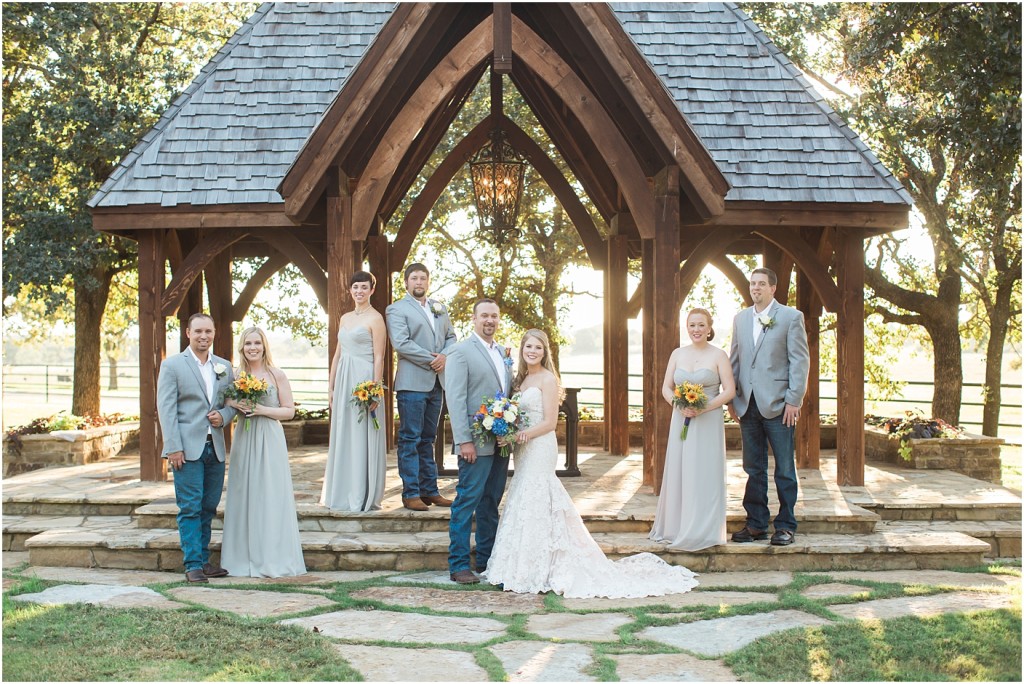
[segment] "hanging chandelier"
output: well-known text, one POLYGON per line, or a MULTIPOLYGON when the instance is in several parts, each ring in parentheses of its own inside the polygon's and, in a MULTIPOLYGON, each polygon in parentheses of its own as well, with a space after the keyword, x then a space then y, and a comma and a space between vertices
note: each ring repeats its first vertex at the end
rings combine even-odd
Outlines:
POLYGON ((504 120, 503 105, 503 76, 492 68, 490 84, 490 111, 493 128, 490 140, 469 162, 480 235, 498 245, 518 237, 520 232, 517 227, 518 214, 523 190, 526 161, 506 139, 500 123, 504 120))
POLYGON ((497 245, 517 237, 520 232, 516 226, 523 188, 526 162, 507 141, 501 129, 496 127, 492 134, 491 141, 480 150, 469 163, 480 231, 497 245))

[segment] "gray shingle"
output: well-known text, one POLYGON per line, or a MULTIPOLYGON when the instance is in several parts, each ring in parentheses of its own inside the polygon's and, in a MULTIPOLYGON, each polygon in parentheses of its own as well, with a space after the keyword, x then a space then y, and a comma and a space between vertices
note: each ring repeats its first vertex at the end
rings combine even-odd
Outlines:
MULTIPOLYGON (((282 203, 276 189, 322 116, 392 12, 393 3, 264 3, 222 48, 118 166, 89 204, 104 207, 156 204, 282 203)), ((906 205, 911 199, 892 176, 767 38, 733 3, 623 3, 610 6, 732 185, 726 199, 770 201, 864 202, 906 205)))

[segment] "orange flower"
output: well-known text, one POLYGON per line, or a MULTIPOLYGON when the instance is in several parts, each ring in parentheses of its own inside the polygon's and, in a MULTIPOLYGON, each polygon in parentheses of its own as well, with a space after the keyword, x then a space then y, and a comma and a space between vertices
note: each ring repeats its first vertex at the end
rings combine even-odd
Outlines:
POLYGON ((356 397, 361 401, 367 401, 370 395, 364 390, 360 390, 356 392, 356 397))
POLYGON ((692 390, 687 392, 685 396, 686 400, 690 403, 695 403, 698 399, 698 394, 692 390))

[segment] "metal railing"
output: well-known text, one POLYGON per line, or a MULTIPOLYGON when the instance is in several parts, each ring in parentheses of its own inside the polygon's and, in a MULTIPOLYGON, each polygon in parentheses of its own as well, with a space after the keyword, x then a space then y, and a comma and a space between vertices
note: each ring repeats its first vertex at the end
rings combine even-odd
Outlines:
MULTIPOLYGON (((4 394, 40 396, 47 402, 70 399, 72 392, 73 366, 58 364, 13 364, 3 366, 4 394)), ((320 366, 283 366, 290 380, 296 401, 304 408, 312 410, 327 407, 327 368, 320 366)), ((933 383, 921 381, 907 381, 900 397, 886 400, 866 401, 867 413, 891 415, 910 409, 920 409, 925 415, 929 412, 933 383)), ((598 372, 562 371, 564 385, 579 388, 578 405, 583 410, 590 409, 600 413, 603 408, 603 374, 598 372)), ((999 426, 1001 435, 1011 443, 1020 443, 1022 423, 1021 384, 1004 384, 999 426)), ((116 389, 110 389, 110 370, 107 364, 101 368, 101 395, 105 398, 133 399, 139 396, 139 375, 137 365, 131 363, 118 367, 116 389)), ((962 390, 963 398, 960 424, 980 432, 982 411, 982 384, 965 382, 962 390)), ((820 380, 820 412, 825 415, 836 411, 836 381, 823 376, 820 380)), ((631 373, 628 377, 628 398, 631 411, 642 411, 642 376, 631 373)))

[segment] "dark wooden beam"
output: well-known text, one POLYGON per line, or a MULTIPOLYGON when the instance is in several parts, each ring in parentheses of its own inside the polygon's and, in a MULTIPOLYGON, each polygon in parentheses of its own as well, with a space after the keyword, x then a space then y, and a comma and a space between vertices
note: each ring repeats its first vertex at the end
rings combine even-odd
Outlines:
POLYGON ((212 231, 202 236, 194 247, 184 259, 178 272, 174 273, 172 280, 163 293, 161 309, 163 317, 176 315, 195 279, 201 275, 211 260, 245 235, 241 229, 226 229, 219 231, 212 231))
MULTIPOLYGON (((367 237, 367 259, 371 273, 376 276, 376 286, 370 302, 383 316, 387 307, 393 301, 391 269, 395 268, 391 260, 391 245, 385 234, 367 237)), ((395 396, 393 390, 385 393, 384 428, 386 432, 386 446, 389 450, 394 447, 394 424, 395 396)), ((386 337, 383 375, 384 383, 393 389, 394 357, 390 339, 386 337)))
POLYGON ((690 255, 681 268, 677 267, 679 274, 679 297, 676 303, 677 308, 681 306, 708 263, 717 258, 724 255, 731 244, 736 240, 746 235, 745 229, 720 229, 709 234, 694 247, 690 255))
POLYGON ((863 486, 865 457, 864 450, 864 263, 863 240, 860 234, 850 231, 837 234, 835 242, 839 293, 841 298, 836 327, 837 349, 837 393, 838 397, 837 420, 837 479, 839 485, 863 486))
POLYGON ((145 231, 139 235, 138 255, 139 293, 139 361, 140 383, 139 399, 140 415, 140 481, 160 482, 166 480, 166 463, 161 454, 162 448, 157 407, 157 383, 160 366, 164 358, 165 322, 161 309, 165 279, 164 236, 162 231, 145 231))
POLYGON ((326 242, 328 246, 328 273, 327 277, 328 293, 328 365, 333 358, 336 348, 341 316, 351 308, 352 302, 348 287, 348 282, 353 272, 354 250, 352 240, 352 206, 351 183, 339 170, 332 177, 327 190, 327 209, 326 242))
POLYGON ((865 236, 877 235, 909 227, 909 208, 905 206, 850 204, 767 202, 726 202, 725 212, 708 220, 707 226, 742 226, 754 228, 763 226, 826 227, 856 228, 869 231, 865 236))
POLYGON ((233 321, 241 321, 245 316, 259 292, 269 279, 288 264, 289 260, 282 253, 277 252, 265 261, 250 278, 233 304, 231 317, 233 321))
POLYGON ((796 427, 796 457, 798 468, 820 469, 820 442, 821 438, 820 407, 820 305, 815 306, 817 298, 812 287, 803 272, 797 271, 797 308, 803 311, 807 335, 809 355, 809 364, 808 385, 801 411, 801 418, 796 427))
POLYGON ((494 3, 493 15, 494 19, 493 32, 493 56, 492 71, 497 74, 508 74, 512 72, 513 66, 512 35, 512 8, 511 3, 494 3))
POLYGON ((102 232, 164 230, 248 228, 253 227, 294 228, 296 224, 284 214, 282 204, 270 205, 212 205, 208 207, 187 207, 165 208, 157 205, 137 206, 118 211, 93 209, 93 228, 102 232))
POLYGON ((831 277, 828 270, 828 264, 821 261, 817 252, 817 245, 813 248, 806 243, 799 232, 787 229, 777 228, 760 228, 756 232, 789 253, 807 277, 826 308, 830 311, 838 312, 840 304, 840 292, 831 277))
POLYGON ((605 269, 605 316, 606 344, 604 352, 607 362, 605 381, 605 397, 604 418, 609 451, 615 455, 629 454, 628 364, 628 319, 621 313, 626 309, 628 265, 626 243, 627 238, 623 235, 609 235, 607 242, 607 257, 605 269))
POLYGON ((723 254, 710 260, 710 264, 714 266, 728 278, 740 295, 743 301, 745 307, 753 306, 753 302, 749 290, 749 276, 742 271, 727 255, 723 254))
POLYGON ((329 301, 327 277, 317 261, 311 254, 306 246, 296 238, 286 233, 271 231, 253 231, 253 235, 258 236, 277 251, 286 256, 292 264, 296 266, 306 279, 317 298, 323 310, 327 313, 329 306, 329 301))
POLYGON ((232 316, 233 310, 232 299, 231 260, 230 244, 209 260, 204 270, 204 276, 207 287, 207 296, 210 306, 209 312, 213 319, 216 331, 213 348, 213 353, 232 363, 234 356, 234 341, 232 331, 232 316))

